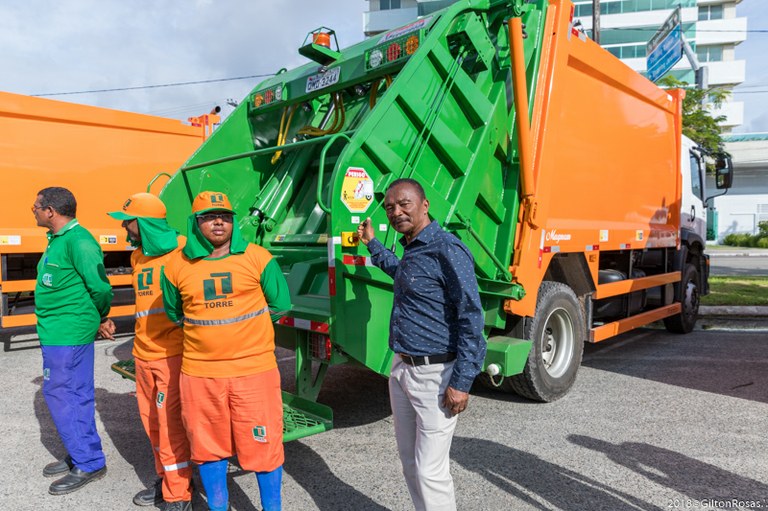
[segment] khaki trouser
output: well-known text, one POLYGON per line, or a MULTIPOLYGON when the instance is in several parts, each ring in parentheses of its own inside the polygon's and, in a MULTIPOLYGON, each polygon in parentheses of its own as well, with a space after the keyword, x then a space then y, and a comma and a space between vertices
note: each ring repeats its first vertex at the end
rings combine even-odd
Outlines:
POLYGON ((421 511, 456 511, 453 480, 450 473, 449 452, 457 420, 442 404, 445 390, 448 384, 455 361, 445 363, 417 366, 411 366, 403 362, 399 355, 394 356, 389 382, 390 401, 393 413, 396 440, 406 482, 416 510, 421 511))

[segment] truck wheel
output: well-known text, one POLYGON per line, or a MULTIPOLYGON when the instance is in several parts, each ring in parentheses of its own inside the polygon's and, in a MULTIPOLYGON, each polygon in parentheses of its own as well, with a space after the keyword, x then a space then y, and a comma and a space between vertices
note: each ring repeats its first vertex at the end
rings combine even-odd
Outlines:
POLYGON ((700 301, 699 275, 696 266, 688 262, 683 269, 679 290, 676 293, 676 298, 681 302, 681 313, 664 319, 664 324, 668 331, 675 333, 689 333, 694 329, 698 316, 700 301))
POLYGON ((571 288, 562 283, 546 281, 541 284, 538 295, 535 316, 526 324, 525 337, 533 342, 523 373, 505 379, 502 385, 522 396, 538 401, 551 402, 565 395, 575 382, 577 372, 581 362, 586 331, 585 321, 582 308, 577 297, 571 288))

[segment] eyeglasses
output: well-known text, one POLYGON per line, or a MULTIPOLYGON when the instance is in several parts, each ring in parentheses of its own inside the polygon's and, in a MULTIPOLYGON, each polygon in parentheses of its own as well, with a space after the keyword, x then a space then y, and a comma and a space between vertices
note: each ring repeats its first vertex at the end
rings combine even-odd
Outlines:
POLYGON ((49 207, 50 206, 37 206, 33 205, 31 209, 31 212, 34 213, 39 209, 45 209, 49 207))
POLYGON ((206 223, 216 221, 214 220, 220 219, 226 223, 233 223, 233 213, 209 213, 207 214, 203 214, 196 217, 199 221, 206 223))

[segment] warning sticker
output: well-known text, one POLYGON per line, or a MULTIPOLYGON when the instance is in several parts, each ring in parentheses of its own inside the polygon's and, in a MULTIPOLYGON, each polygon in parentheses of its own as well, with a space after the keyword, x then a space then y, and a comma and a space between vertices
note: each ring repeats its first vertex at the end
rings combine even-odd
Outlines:
POLYGON ((113 235, 101 235, 99 238, 99 243, 103 245, 107 244, 111 245, 113 244, 117 244, 118 238, 117 240, 117 236, 113 235))
POLYGON ((341 199, 350 212, 355 213, 364 213, 370 205, 373 199, 373 182, 367 173, 363 168, 353 167, 349 167, 346 172, 343 181, 341 189, 341 199))
POLYGON ((21 245, 21 236, 15 235, 4 235, 0 237, 0 245, 21 245))

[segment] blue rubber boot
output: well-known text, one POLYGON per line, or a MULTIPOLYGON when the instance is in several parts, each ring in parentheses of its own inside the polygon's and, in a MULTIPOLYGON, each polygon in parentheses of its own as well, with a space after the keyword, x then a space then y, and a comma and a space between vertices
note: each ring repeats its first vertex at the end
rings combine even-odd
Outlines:
POLYGON ((282 507, 281 492, 281 486, 283 471, 283 467, 281 466, 274 470, 269 472, 255 472, 260 492, 263 511, 281 511, 282 507))
POLYGON ((227 473, 228 463, 227 458, 219 461, 208 462, 198 465, 199 472, 208 501, 208 507, 210 511, 227 511, 228 505, 227 473))

